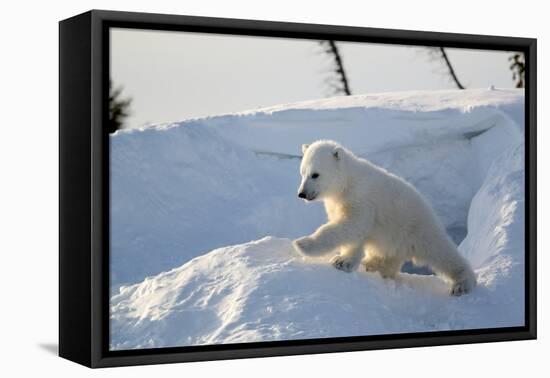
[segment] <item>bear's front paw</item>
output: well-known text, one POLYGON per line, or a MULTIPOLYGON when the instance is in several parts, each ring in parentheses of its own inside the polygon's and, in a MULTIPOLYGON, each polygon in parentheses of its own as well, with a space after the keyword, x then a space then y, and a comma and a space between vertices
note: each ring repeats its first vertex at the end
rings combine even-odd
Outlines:
POLYGON ((313 247, 314 242, 312 238, 308 236, 307 236, 297 239, 293 242, 294 247, 302 254, 307 256, 312 254, 314 248, 313 247))
POLYGON ((357 259, 339 255, 335 255, 331 260, 331 264, 337 269, 341 270, 345 272, 349 272, 354 271, 357 265, 357 259))
POLYGON ((382 266, 382 262, 381 259, 377 258, 371 258, 369 259, 362 262, 362 263, 365 268, 366 272, 376 272, 380 270, 382 266))

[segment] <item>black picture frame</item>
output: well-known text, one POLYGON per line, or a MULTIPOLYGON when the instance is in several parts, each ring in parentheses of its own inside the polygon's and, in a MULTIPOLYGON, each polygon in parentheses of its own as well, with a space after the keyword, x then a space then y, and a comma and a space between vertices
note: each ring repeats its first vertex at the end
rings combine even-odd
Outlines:
POLYGON ((536 39, 479 35, 458 34, 260 21, 93 10, 59 22, 59 220, 59 356, 90 367, 102 367, 318 353, 518 340, 536 339, 536 61, 536 39), (240 344, 196 346, 116 351, 108 349, 109 331, 109 156, 107 123, 109 68, 109 44, 108 31, 110 27, 196 32, 363 42, 409 45, 439 46, 478 49, 520 51, 525 54, 526 65, 525 82, 526 204, 525 287, 525 326, 519 327, 433 332, 392 335, 347 337, 323 339, 263 342, 240 344))

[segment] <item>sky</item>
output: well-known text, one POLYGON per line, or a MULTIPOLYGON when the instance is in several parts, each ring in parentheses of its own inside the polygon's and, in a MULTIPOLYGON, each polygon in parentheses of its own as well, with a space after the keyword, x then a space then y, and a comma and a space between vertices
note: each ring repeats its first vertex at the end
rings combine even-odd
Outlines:
MULTIPOLYGON (((122 97, 131 97, 130 114, 123 127, 134 128, 192 118, 243 111, 274 105, 328 97, 333 95, 326 82, 331 76, 331 58, 324 53, 318 41, 308 40, 159 31, 113 28, 111 32, 111 79, 114 85, 122 88, 122 97)), ((417 46, 337 42, 353 94, 415 90, 456 89, 442 60, 435 59, 429 48, 417 46)), ((461 49, 447 49, 447 53, 462 84, 467 88, 510 88, 515 87, 508 59, 510 52, 461 49)))

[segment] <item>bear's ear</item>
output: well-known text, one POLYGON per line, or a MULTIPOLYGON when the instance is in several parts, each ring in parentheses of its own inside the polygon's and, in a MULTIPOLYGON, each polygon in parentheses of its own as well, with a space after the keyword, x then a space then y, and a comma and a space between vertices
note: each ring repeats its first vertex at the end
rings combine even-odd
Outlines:
POLYGON ((340 160, 342 157, 343 151, 342 147, 338 146, 334 148, 332 152, 333 155, 336 160, 340 160))
POLYGON ((302 144, 302 152, 304 155, 306 151, 309 146, 309 144, 302 144))

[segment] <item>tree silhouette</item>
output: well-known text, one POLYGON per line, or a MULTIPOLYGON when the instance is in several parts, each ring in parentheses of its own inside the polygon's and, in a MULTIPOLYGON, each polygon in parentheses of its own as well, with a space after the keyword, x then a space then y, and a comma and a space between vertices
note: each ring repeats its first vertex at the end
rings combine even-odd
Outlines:
POLYGON ((324 40, 319 42, 324 52, 330 56, 332 60, 332 71, 335 77, 334 78, 325 80, 325 81, 333 91, 334 94, 338 94, 351 95, 351 91, 346 73, 344 67, 343 63, 342 56, 336 43, 334 40, 324 40))
POLYGON ((428 50, 433 59, 442 61, 446 68, 450 77, 459 90, 465 89, 465 88, 460 81, 453 66, 447 53, 444 47, 429 47, 428 50))
POLYGON ((513 79, 516 83, 516 88, 524 88, 525 78, 525 58, 524 54, 518 51, 508 58, 512 62, 509 68, 512 70, 513 79))
POLYGON ((119 129, 123 128, 125 119, 131 114, 129 109, 132 99, 130 98, 121 98, 122 87, 114 88, 111 81, 109 83, 109 120, 108 129, 109 133, 113 133, 119 129))
POLYGON ((451 63, 444 47, 439 47, 439 49, 441 56, 445 63, 448 69, 449 73, 456 85, 459 89, 465 89, 465 88, 461 83, 459 80, 451 63))

